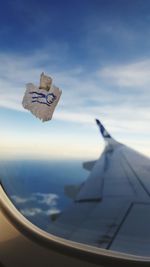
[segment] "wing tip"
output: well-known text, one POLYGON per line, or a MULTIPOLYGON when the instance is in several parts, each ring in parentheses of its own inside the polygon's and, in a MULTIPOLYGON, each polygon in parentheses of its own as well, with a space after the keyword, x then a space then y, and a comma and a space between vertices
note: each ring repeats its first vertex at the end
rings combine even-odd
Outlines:
POLYGON ((95 120, 98 126, 99 125, 101 124, 99 120, 96 118, 95 120))
POLYGON ((105 139, 109 139, 107 138, 111 139, 112 137, 111 136, 107 131, 103 125, 100 121, 100 120, 96 118, 95 120, 103 137, 105 139))

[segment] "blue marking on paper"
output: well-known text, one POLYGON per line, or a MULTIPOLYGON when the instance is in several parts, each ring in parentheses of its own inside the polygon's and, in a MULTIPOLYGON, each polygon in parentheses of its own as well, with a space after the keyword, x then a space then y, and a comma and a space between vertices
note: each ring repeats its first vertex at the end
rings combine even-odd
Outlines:
POLYGON ((29 93, 32 94, 32 103, 36 103, 45 104, 49 106, 51 106, 51 104, 55 101, 57 97, 52 93, 46 94, 42 93, 38 93, 35 91, 29 93))

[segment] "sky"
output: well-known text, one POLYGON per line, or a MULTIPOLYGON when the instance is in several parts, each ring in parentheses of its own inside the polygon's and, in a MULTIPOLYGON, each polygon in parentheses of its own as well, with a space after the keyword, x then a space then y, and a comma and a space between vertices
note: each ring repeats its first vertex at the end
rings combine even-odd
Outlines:
POLYGON ((0 158, 78 158, 88 158, 93 159, 98 158, 104 146, 104 143, 93 119, 99 118, 114 138, 146 155, 150 156, 150 45, 150 0, 53 0, 29 0, 1 0, 0 17, 0 120, 1 124, 0 133, 0 158), (62 91, 62 96, 51 121, 43 123, 21 107, 26 83, 31 82, 38 86, 40 75, 43 71, 52 77, 54 82, 62 91))

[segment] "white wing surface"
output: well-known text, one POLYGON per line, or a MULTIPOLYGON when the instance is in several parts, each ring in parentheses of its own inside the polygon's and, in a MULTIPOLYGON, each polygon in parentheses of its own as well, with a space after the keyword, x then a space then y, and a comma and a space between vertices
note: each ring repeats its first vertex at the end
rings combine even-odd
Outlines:
POLYGON ((72 205, 59 216, 55 222, 50 225, 49 231, 54 234, 74 241, 81 242, 100 247, 139 255, 149 256, 150 240, 150 233, 149 229, 150 225, 150 159, 131 149, 112 138, 101 123, 97 120, 98 125, 101 133, 106 142, 105 148, 101 156, 95 163, 88 178, 87 179, 77 192, 72 205))

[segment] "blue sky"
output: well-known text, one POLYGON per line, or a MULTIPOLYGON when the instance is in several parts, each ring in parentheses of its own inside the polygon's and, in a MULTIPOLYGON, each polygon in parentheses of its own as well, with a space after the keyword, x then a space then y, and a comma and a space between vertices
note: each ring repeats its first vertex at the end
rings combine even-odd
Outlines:
POLYGON ((62 157, 97 157, 104 146, 94 122, 95 117, 99 117, 112 134, 117 139, 150 156, 150 123, 150 110, 149 106, 150 98, 150 0, 86 0, 44 1, 22 0, 6 1, 2 0, 0 12, 0 104, 1 138, 0 145, 1 157, 62 157), (54 83, 62 89, 63 93, 59 104, 56 110, 52 121, 43 123, 24 110, 21 104, 26 83, 31 82, 38 84, 40 74, 43 71, 52 76, 54 83))

